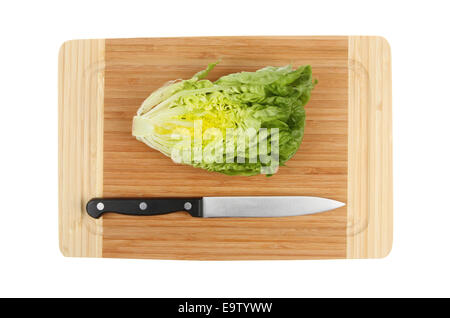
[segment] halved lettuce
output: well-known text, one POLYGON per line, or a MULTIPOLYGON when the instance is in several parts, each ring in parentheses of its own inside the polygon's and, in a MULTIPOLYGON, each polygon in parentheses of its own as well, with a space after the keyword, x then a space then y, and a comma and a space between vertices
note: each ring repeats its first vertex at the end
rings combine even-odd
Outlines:
POLYGON ((309 101, 314 84, 311 68, 308 64, 294 69, 290 66, 276 67, 269 66, 253 72, 243 72, 226 75, 213 82, 204 79, 217 63, 212 63, 204 70, 197 73, 190 80, 179 80, 170 82, 151 94, 142 104, 133 120, 133 135, 142 142, 179 162, 228 175, 254 175, 262 173, 270 175, 276 172, 279 165, 284 165, 297 151, 303 138, 305 119, 304 105, 309 101))

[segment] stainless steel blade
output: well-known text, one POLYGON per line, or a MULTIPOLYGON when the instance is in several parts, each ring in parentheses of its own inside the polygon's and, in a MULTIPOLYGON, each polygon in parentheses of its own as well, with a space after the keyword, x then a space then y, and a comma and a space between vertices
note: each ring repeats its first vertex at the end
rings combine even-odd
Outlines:
POLYGON ((305 196, 277 196, 267 197, 262 196, 258 197, 203 197, 203 217, 209 218, 216 217, 281 217, 301 215, 311 214, 323 212, 345 206, 345 203, 329 199, 317 197, 305 196))

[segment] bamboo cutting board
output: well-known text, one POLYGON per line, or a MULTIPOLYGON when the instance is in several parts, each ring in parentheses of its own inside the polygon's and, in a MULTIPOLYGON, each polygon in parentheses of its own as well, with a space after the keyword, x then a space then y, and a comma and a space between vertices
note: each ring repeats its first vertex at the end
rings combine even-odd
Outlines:
POLYGON ((60 249, 65 256, 213 260, 356 258, 385 257, 392 247, 392 189, 391 76, 390 47, 382 37, 345 37, 216 37, 79 40, 64 43, 59 54, 59 209, 60 249), (256 70, 265 66, 297 65, 310 64, 315 78, 319 81, 306 108, 307 118, 303 143, 295 156, 272 177, 259 176, 247 177, 227 176, 173 163, 171 159, 137 141, 131 134, 132 118, 144 99, 167 81, 179 78, 187 79, 210 63, 218 60, 222 62, 207 76, 212 81, 228 73, 256 70), (94 197, 190 197, 213 196, 256 196, 261 195, 304 195, 319 196, 346 202, 346 206, 329 212, 305 216, 262 219, 197 219, 183 212, 157 216, 129 216, 109 214, 98 220, 91 219, 85 212, 86 201, 94 197))

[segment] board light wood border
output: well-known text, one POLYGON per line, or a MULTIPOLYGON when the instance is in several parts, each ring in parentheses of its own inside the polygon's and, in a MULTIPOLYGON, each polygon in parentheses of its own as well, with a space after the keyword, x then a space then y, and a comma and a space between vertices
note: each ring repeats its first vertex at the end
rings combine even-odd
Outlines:
POLYGON ((88 200, 93 197, 102 196, 103 178, 103 121, 104 79, 104 62, 105 40, 76 40, 66 42, 61 46, 59 54, 59 70, 58 79, 59 97, 58 101, 59 137, 59 239, 61 252, 66 256, 75 256, 102 257, 102 221, 92 219, 86 215, 84 207, 88 200))
POLYGON ((377 37, 350 36, 348 41, 349 71, 348 99, 349 103, 348 152, 348 195, 347 258, 379 258, 387 256, 392 248, 393 232, 393 195, 392 152, 392 96, 391 63, 390 46, 384 38, 377 37))

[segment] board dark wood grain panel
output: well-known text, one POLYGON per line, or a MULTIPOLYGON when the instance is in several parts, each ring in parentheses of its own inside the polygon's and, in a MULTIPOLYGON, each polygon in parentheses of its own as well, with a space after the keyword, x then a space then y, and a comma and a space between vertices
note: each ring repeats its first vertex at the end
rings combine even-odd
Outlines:
MULTIPOLYGON (((105 49, 104 92, 103 197, 158 197, 300 195, 320 196, 347 202, 348 136, 348 37, 202 37, 196 38, 107 39, 105 49), (315 78, 319 81, 306 108, 307 117, 304 140, 296 155, 272 177, 263 176, 245 177, 227 176, 173 163, 171 159, 137 141, 131 134, 132 118, 143 100, 153 91, 168 81, 179 78, 187 79, 210 63, 221 59, 221 63, 207 77, 214 80, 225 74, 242 71, 253 71, 266 66, 296 65, 311 64, 315 78)), ((184 213, 147 217, 135 217, 107 214, 103 218, 103 257, 178 259, 265 259, 346 258, 347 208, 343 208, 317 215, 269 219, 195 219, 184 213)))

